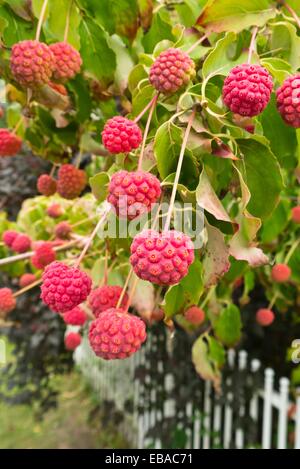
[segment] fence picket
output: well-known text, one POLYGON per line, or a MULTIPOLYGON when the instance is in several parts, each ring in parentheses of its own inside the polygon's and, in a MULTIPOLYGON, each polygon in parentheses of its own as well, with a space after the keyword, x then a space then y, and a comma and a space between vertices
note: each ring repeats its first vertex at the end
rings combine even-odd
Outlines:
POLYGON ((296 420, 295 427, 295 449, 300 449, 300 388, 297 389, 296 409, 295 420, 296 420))
MULTIPOLYGON (((237 449, 242 449, 244 446, 244 432, 242 428, 238 428, 236 431, 235 444, 237 449)), ((240 371, 242 371, 246 369, 247 363, 247 352, 243 350, 242 349, 239 353, 238 358, 238 366, 240 371)), ((239 416, 240 418, 244 417, 245 413, 245 409, 244 405, 241 404, 241 405, 239 409, 239 416)))
POLYGON ((265 373, 264 399, 263 418, 263 424, 262 447, 264 449, 271 449, 271 443, 272 431, 271 433, 272 425, 272 402, 271 397, 272 399, 274 376, 274 371, 270 368, 266 368, 265 373))
POLYGON ((287 429, 288 407, 289 380, 284 377, 280 379, 280 403, 278 423, 278 434, 277 449, 286 449, 287 437, 287 429))
POLYGON ((210 397, 211 389, 211 382, 206 380, 205 384, 204 405, 203 430, 204 428, 203 443, 203 449, 209 449, 210 447, 210 437, 211 427, 210 423, 211 415, 211 395, 210 397))

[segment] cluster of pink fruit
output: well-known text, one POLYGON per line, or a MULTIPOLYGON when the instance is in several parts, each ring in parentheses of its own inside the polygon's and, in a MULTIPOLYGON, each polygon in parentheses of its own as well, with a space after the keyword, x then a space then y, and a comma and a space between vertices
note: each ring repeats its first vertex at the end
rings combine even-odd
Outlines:
MULTIPOLYGON (((127 312, 129 299, 124 295, 123 301, 118 305, 122 290, 112 286, 100 287, 91 293, 92 283, 88 275, 77 267, 68 266, 54 258, 45 269, 42 277, 41 298, 53 311, 60 313, 68 324, 83 325, 87 318, 79 305, 88 299, 95 318, 90 326, 89 335, 90 344, 97 355, 105 359, 125 358, 137 351, 146 338, 145 324, 141 319, 127 312)), ((164 286, 177 284, 188 272, 189 267, 194 260, 194 248, 191 239, 183 233, 169 229, 165 231, 146 230, 135 236, 132 243, 130 261, 134 271, 139 278, 164 286)), ((50 81, 51 76, 60 82, 70 78, 80 70, 81 60, 79 54, 65 42, 48 46, 36 41, 24 41, 12 47, 11 68, 14 78, 22 85, 28 87, 39 86, 50 81)), ((223 101, 233 113, 250 117, 260 114, 269 102, 274 82, 267 70, 258 65, 243 64, 233 68, 223 84, 223 101)), ((152 204, 158 201, 161 195, 160 181, 152 174, 141 170, 131 172, 123 170, 112 175, 108 190, 108 200, 115 209, 118 216, 131 220, 150 210, 152 204)), ((195 64, 188 55, 179 49, 171 48, 160 54, 151 67, 149 79, 158 92, 168 95, 177 91, 195 76, 195 64)), ((105 124, 102 134, 103 144, 111 154, 128 153, 138 148, 142 141, 142 133, 136 122, 121 116, 115 116, 105 124)), ((57 181, 49 175, 41 175, 38 184, 39 191, 47 197, 57 191, 62 197, 73 199, 81 193, 86 184, 85 173, 70 165, 62 165, 59 171, 57 181)), ((279 111, 286 122, 295 127, 300 127, 300 105, 298 105, 300 92, 300 74, 287 79, 277 91, 277 103, 279 111)), ((197 326, 203 323, 205 315, 201 308, 192 305, 185 313, 186 319, 197 326)), ((65 338, 67 347, 73 349, 81 342, 80 334, 73 333, 65 338)), ((263 325, 271 324, 270 311, 260 310, 257 314, 257 320, 263 325)), ((273 277, 285 282, 287 272, 281 266, 274 266, 273 277)), ((295 207, 293 217, 299 215, 295 207)), ((0 310, 3 305, 0 295, 0 310)), ((6 297, 5 309, 9 302, 6 297)))

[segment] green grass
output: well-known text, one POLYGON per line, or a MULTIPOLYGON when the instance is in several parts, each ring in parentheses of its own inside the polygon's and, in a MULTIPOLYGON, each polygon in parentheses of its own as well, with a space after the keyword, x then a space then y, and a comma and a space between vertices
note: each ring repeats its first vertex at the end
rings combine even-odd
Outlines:
POLYGON ((80 374, 74 372, 58 379, 60 393, 58 408, 48 412, 42 421, 36 420, 32 409, 27 406, 9 406, 0 401, 0 449, 15 449, 23 448, 27 449, 52 448, 62 449, 89 448, 125 448, 129 446, 113 426, 106 422, 101 421, 101 407, 99 408, 93 395, 86 387, 80 374))

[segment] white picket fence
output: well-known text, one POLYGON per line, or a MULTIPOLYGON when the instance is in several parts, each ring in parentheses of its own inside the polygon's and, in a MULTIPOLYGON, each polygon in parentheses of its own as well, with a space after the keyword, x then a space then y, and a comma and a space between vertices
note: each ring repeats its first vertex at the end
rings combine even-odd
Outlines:
MULTIPOLYGON (((212 397, 213 393, 210 382, 201 382, 203 389, 202 407, 195 408, 194 404, 187 402, 185 410, 186 416, 190 419, 191 425, 186 429, 187 439, 185 447, 189 449, 229 448, 234 447, 240 449, 247 447, 268 449, 273 448, 283 449, 290 448, 300 449, 300 389, 294 403, 290 402, 289 387, 289 380, 284 377, 280 378, 278 392, 274 387, 275 372, 268 367, 264 372, 264 385, 262 389, 254 389, 248 407, 239 407, 239 414, 241 418, 246 415, 251 416, 253 422, 257 422, 259 439, 254 445, 246 445, 247 436, 242 425, 234 429, 232 403, 235 397, 232 393, 228 393, 224 402, 220 403, 212 397)), ((151 337, 145 346, 136 354, 127 360, 107 361, 99 359, 95 356, 85 338, 74 354, 75 360, 81 371, 99 397, 99 401, 113 401, 117 409, 125 415, 121 430, 134 448, 141 448, 154 447, 160 449, 163 445, 158 431, 154 439, 147 437, 148 430, 165 419, 174 417, 176 411, 174 398, 170 397, 165 400, 162 411, 157 410, 140 411, 139 400, 143 385, 134 376, 137 367, 144 364, 147 349, 151 348, 151 337), (134 410, 131 414, 125 411, 125 403, 131 398, 134 405, 134 410)), ((228 363, 231 368, 237 367, 241 372, 250 364, 250 373, 257 373, 261 368, 260 360, 254 359, 248 364, 247 352, 241 350, 236 358, 234 349, 228 352, 228 363)), ((165 392, 169 396, 174 386, 173 375, 169 372, 164 379, 165 392)), ((156 399, 156 389, 149 387, 149 400, 154 403, 156 399)))

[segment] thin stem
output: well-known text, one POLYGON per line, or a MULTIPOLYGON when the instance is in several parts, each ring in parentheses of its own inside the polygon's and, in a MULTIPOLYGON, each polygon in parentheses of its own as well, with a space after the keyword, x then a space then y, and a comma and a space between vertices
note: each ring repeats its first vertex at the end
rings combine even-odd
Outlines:
POLYGON ((172 191, 170 202, 166 220, 163 231, 168 231, 170 226, 171 218, 175 201, 176 196, 177 188, 179 181, 185 151, 189 135, 196 112, 196 109, 194 108, 188 121, 180 153, 178 161, 176 173, 172 191))
POLYGON ((147 121, 146 126, 144 132, 142 145, 138 163, 138 171, 141 170, 142 166, 143 157, 146 144, 146 142, 150 126, 153 114, 159 95, 160 94, 156 94, 153 99, 151 105, 147 121))
POLYGON ((104 272, 104 285, 106 285, 108 280, 108 249, 106 245, 105 253, 105 257, 104 272))
POLYGON ((272 309, 272 307, 273 307, 275 303, 277 298, 278 298, 279 294, 277 291, 273 296, 271 300, 268 305, 267 309, 272 309))
POLYGON ((133 268, 131 268, 129 272, 125 281, 125 283, 117 304, 116 307, 117 309, 120 308, 121 305, 125 294, 131 277, 133 273, 133 268))
POLYGON ((69 31, 70 21, 71 12, 73 4, 73 0, 70 0, 70 3, 67 14, 65 28, 64 34, 64 38, 63 41, 66 42, 67 42, 68 35, 69 31))
POLYGON ((128 299, 126 306, 124 310, 124 312, 128 312, 128 310, 131 304, 133 297, 135 293, 136 289, 139 279, 137 276, 134 280, 133 284, 130 291, 128 299))
POLYGON ((83 304, 80 305, 80 306, 85 312, 90 319, 93 320, 95 319, 95 317, 91 310, 90 309, 87 305, 83 303, 83 304))
POLYGON ((153 97, 146 106, 141 112, 134 120, 133 122, 138 123, 139 121, 144 115, 151 107, 152 106, 154 101, 157 100, 158 96, 158 95, 159 94, 153 96, 153 97))
POLYGON ((216 286, 212 286, 209 290, 203 302, 201 303, 200 308, 203 309, 210 300, 213 295, 214 291, 215 293, 216 286))
POLYGON ((54 165, 53 163, 51 170, 49 174, 50 177, 53 177, 55 173, 56 167, 55 163, 54 165))
MULTIPOLYGON (((5 265, 7 265, 18 261, 25 260, 31 258, 34 254, 33 250, 28 252, 8 257, 0 260, 0 266, 5 265)), ((65 250, 80 243, 83 240, 79 239, 76 239, 64 244, 64 245, 54 247, 53 249, 57 252, 65 250)))
POLYGON ((252 33, 251 41, 250 44, 249 48, 248 57, 247 63, 250 64, 251 62, 252 55, 254 51, 255 45, 256 36, 258 31, 258 27, 254 27, 252 33))
POLYGON ((13 134, 17 134, 16 133, 20 127, 24 119, 24 116, 22 115, 17 123, 14 128, 12 132, 13 134))
POLYGON ((39 278, 39 279, 27 286, 20 290, 19 290, 13 295, 15 298, 19 296, 33 288, 37 286, 42 282, 42 278, 39 278))
POLYGON ((98 222, 95 228, 90 236, 86 242, 84 247, 82 251, 75 264, 75 267, 79 266, 89 248, 93 240, 102 224, 106 221, 107 216, 110 210, 110 206, 108 209, 106 209, 104 213, 98 222))
POLYGON ((39 41, 41 32, 42 25, 46 11, 47 6, 48 2, 48 0, 44 0, 41 10, 39 19, 36 32, 36 38, 35 36, 36 41, 39 41))
POLYGON ((70 226, 73 228, 77 227, 88 222, 90 222, 94 220, 96 217, 97 219, 97 215, 96 215, 92 217, 88 217, 73 224, 70 226))
POLYGON ((284 264, 288 264, 288 263, 294 252, 298 246, 300 242, 300 239, 297 239, 292 245, 290 249, 285 257, 284 262, 284 264))
POLYGON ((207 39, 207 35, 205 33, 205 35, 199 38, 186 52, 188 54, 189 54, 199 45, 206 39, 207 39))
POLYGON ((282 4, 289 12, 292 16, 297 24, 297 25, 300 29, 300 19, 296 12, 295 12, 289 4, 284 1, 283 0, 282 4))

